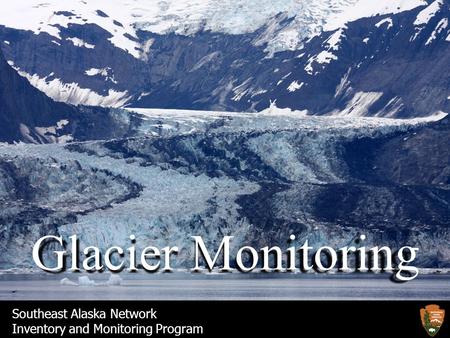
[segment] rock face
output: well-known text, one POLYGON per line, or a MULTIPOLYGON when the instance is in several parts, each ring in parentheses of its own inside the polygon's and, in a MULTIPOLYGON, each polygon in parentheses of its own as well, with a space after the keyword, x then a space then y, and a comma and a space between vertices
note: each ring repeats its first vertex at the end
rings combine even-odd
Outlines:
POLYGON ((69 128, 68 123, 72 118, 77 110, 65 104, 56 102, 50 99, 44 94, 29 84, 27 80, 19 76, 16 71, 7 64, 1 53, 0 54, 0 141, 3 142, 13 141, 44 142, 55 140, 66 133, 69 128))
MULTIPOLYGON (((135 131, 134 137, 68 144, 6 146, 0 147, 0 157, 3 162, 1 198, 15 206, 2 213, 2 223, 9 225, 0 242, 2 249, 8 247, 10 232, 30 245, 50 226, 53 232, 68 237, 75 233, 81 238, 81 247, 94 244, 102 249, 114 245, 129 246, 128 235, 133 234, 138 238, 136 246, 140 249, 150 244, 159 246, 176 245, 182 248, 176 261, 182 266, 192 265, 191 235, 201 235, 209 247, 216 248, 224 235, 234 235, 233 248, 247 244, 255 246, 276 245, 285 247, 290 234, 295 234, 300 244, 307 238, 312 246, 329 245, 337 248, 352 243, 361 233, 367 236, 366 245, 415 246, 420 249, 416 262, 421 267, 448 267, 450 234, 449 153, 446 146, 450 138, 449 120, 425 124, 388 119, 358 118, 303 117, 298 115, 242 114, 224 114, 198 113, 194 116, 159 111, 147 114, 135 131), (31 205, 38 211, 27 212, 31 205), (30 182, 22 186, 13 182, 30 182)), ((12 267, 21 259, 24 267, 34 266, 24 254, 3 255, 2 268, 12 267)), ((51 260, 50 249, 46 257, 51 260)))
POLYGON ((122 137, 128 135, 134 124, 139 123, 139 119, 135 119, 132 115, 119 111, 113 112, 109 108, 74 106, 64 103, 56 102, 34 87, 24 78, 19 75, 5 60, 0 51, 0 142, 51 143, 61 143, 76 140, 106 139, 116 137, 122 137))
POLYGON ((171 12, 171 2, 166 2, 165 6, 134 13, 125 0, 116 2, 117 9, 106 4, 99 15, 88 4, 67 2, 67 11, 58 10, 51 4, 34 6, 29 15, 40 27, 23 27, 0 16, 6 27, 0 27, 0 47, 16 69, 34 85, 55 100, 84 105, 150 107, 234 111, 258 111, 267 107, 270 100, 277 100, 277 106, 307 111, 311 114, 404 117, 428 116, 440 111, 449 112, 449 78, 448 74, 450 46, 448 19, 450 13, 448 0, 376 2, 381 9, 371 13, 363 0, 333 1, 332 10, 326 0, 315 0, 301 6, 302 2, 291 1, 260 4, 235 0, 217 9, 204 10, 192 5, 184 19, 171 12), (253 14, 256 22, 241 23, 240 13, 253 4, 261 7, 262 18, 253 14), (42 18, 37 21, 32 11, 43 11, 42 18), (205 16, 204 22, 191 22, 192 18, 205 16), (238 28, 245 25, 253 27, 247 30, 238 28), (152 12, 162 10, 154 19, 152 12), (175 29, 163 30, 166 24, 175 29), (234 5, 242 10, 231 10, 234 5))

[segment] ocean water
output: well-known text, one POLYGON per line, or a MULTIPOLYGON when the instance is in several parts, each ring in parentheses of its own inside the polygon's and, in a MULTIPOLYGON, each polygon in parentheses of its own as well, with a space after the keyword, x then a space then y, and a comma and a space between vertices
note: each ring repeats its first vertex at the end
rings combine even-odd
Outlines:
MULTIPOLYGON (((77 283, 79 274, 50 275, 22 274, 8 274, 0 275, 0 299, 5 300, 450 300, 450 275, 421 275, 412 281, 401 283, 393 282, 388 274, 372 275, 326 275, 302 274, 289 276, 247 275, 238 274, 226 275, 189 275, 176 273, 172 274, 151 275, 147 274, 139 275, 125 274, 121 285, 113 286, 101 285, 93 286, 61 285, 61 278, 67 278, 77 283)), ((87 275, 99 284, 108 280, 109 275, 87 275)))

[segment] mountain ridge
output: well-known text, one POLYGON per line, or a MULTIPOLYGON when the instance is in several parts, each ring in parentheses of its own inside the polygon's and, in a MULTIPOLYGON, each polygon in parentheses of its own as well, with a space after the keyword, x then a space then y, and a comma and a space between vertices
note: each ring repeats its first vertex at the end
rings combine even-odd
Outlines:
MULTIPOLYGON (((51 14, 35 27, 19 29, 0 16, 0 22, 11 26, 0 26, 0 46, 12 66, 33 85, 55 100, 76 105, 233 111, 262 111, 275 99, 279 107, 307 111, 312 115, 378 116, 404 118, 425 116, 450 112, 450 75, 444 69, 450 69, 449 61, 450 31, 447 23, 450 12, 448 0, 382 2, 361 7, 367 0, 344 0, 326 16, 320 6, 327 2, 314 1, 319 8, 306 15, 313 23, 327 17, 317 30, 288 11, 278 13, 276 8, 263 9, 265 14, 255 22, 248 24, 254 28, 242 31, 232 31, 234 21, 228 17, 227 25, 211 28, 206 24, 198 26, 198 17, 188 19, 196 22, 194 30, 180 31, 176 29, 149 29, 145 24, 154 13, 146 14, 138 7, 129 10, 137 16, 127 20, 129 26, 114 19, 117 11, 110 11, 113 5, 97 6, 89 2, 88 11, 77 12, 77 7, 69 7, 75 2, 67 2, 59 8, 37 8, 51 14), (302 38, 296 38, 292 48, 282 48, 272 52, 268 49, 274 36, 283 35, 286 30, 310 32, 302 38), (123 45, 117 46, 117 34, 134 43, 140 55, 134 55, 123 45)), ((156 21, 171 26, 171 17, 163 15, 156 21)), ((185 13, 184 2, 172 2, 180 6, 178 14, 185 13)), ((190 12, 203 15, 204 11, 193 6, 190 12)), ((33 0, 20 4, 25 7, 33 0)), ((172 10, 168 3, 167 14, 172 10)), ((115 3, 126 4, 124 0, 115 3)))

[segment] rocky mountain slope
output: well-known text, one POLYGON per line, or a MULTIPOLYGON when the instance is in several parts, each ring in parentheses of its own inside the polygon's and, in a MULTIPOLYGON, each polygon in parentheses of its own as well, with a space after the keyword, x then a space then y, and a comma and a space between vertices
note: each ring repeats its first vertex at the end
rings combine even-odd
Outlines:
POLYGON ((63 143, 76 140, 81 141, 85 140, 106 139, 133 135, 133 124, 139 124, 140 119, 125 111, 112 111, 108 108, 76 106, 60 102, 56 102, 34 87, 24 78, 19 75, 5 60, 0 51, 0 142, 15 143, 19 142, 32 143, 63 143))
POLYGON ((0 18, 0 46, 11 65, 35 86, 56 100, 76 104, 118 107, 122 106, 197 109, 231 111, 260 111, 276 99, 278 106, 307 111, 311 114, 404 117, 428 116, 441 111, 448 113, 450 104, 449 53, 450 40, 448 0, 400 0, 378 1, 361 0, 263 1, 158 1, 138 1, 118 0, 100 4, 90 1, 48 1, 26 0, 16 4, 9 4, 0 18))
POLYGON ((56 141, 67 133, 69 122, 77 111, 72 107, 62 103, 55 102, 47 97, 46 95, 30 85, 28 81, 17 74, 17 72, 8 65, 0 51, 0 142, 9 141, 41 142, 56 141))

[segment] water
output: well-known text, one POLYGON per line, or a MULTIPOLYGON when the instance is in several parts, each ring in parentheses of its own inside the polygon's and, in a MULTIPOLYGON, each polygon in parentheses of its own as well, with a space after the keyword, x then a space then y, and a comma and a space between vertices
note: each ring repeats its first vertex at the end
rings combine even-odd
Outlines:
MULTIPOLYGON (((308 275, 297 275, 286 277, 272 277, 257 275, 196 275, 188 277, 178 274, 164 274, 160 275, 124 275, 122 286, 100 286, 86 287, 61 285, 60 280, 65 276, 76 282, 80 275, 0 275, 0 300, 7 300, 450 300, 450 275, 422 275, 412 281, 404 283, 395 283, 390 280, 388 275, 355 276, 351 275, 328 275, 324 276, 308 275)), ((89 275, 89 278, 99 281, 107 281, 108 275, 89 275)))

